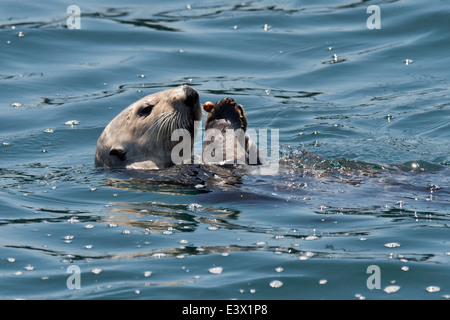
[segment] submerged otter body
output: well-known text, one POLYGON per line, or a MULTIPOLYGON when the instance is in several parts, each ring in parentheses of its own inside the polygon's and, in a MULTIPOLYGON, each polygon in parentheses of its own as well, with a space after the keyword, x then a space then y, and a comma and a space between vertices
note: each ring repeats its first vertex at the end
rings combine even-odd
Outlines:
POLYGON ((195 123, 201 119, 201 107, 197 91, 188 86, 184 85, 149 95, 135 102, 126 108, 110 122, 98 139, 95 157, 95 165, 106 169, 115 168, 140 169, 160 169, 172 166, 171 151, 179 141, 172 141, 171 136, 175 129, 184 129, 190 133, 192 142, 194 141, 195 123))

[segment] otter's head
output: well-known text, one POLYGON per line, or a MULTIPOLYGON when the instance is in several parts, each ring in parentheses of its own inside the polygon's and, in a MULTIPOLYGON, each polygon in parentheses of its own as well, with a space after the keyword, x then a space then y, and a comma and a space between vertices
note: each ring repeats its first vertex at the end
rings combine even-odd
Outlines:
POLYGON ((195 122, 201 119, 201 108, 198 92, 188 86, 184 85, 149 95, 135 102, 125 109, 109 123, 98 140, 95 161, 97 167, 112 168, 157 169, 172 166, 171 153, 174 146, 180 142, 171 140, 172 133, 178 129, 185 129, 191 134, 191 148, 194 140, 195 122))

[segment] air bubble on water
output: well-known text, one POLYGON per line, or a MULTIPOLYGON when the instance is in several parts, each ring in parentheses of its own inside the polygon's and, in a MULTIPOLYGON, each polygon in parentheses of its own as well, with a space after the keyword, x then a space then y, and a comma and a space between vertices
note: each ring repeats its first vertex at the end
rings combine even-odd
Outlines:
POLYGON ((223 272, 223 268, 221 267, 215 267, 208 269, 209 272, 213 274, 221 274, 223 272))
POLYGON ((431 293, 438 292, 440 291, 440 287, 436 286, 428 286, 426 289, 427 292, 431 293))
POLYGON ((275 280, 269 283, 270 287, 275 288, 279 288, 284 285, 283 284, 282 282, 278 280, 275 280))
POLYGON ((388 294, 397 292, 400 288, 400 286, 394 285, 389 285, 391 286, 387 286, 384 290, 388 294))
POLYGON ((24 37, 24 33, 21 31, 16 35, 19 37, 24 37))

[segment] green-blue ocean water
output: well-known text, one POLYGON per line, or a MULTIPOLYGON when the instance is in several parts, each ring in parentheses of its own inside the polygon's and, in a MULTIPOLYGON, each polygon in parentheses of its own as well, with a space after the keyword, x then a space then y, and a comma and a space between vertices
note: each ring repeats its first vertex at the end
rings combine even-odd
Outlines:
MULTIPOLYGON (((450 88, 450 7, 447 0, 359 1, 354 0, 296 1, 142 1, 95 1, 78 0, 12 1, 0 2, 0 299, 448 299, 450 295, 450 88), (105 171, 94 168, 95 143, 105 126, 124 108, 142 96, 186 83, 199 91, 201 102, 230 96, 245 106, 250 129, 279 129, 280 170, 276 175, 237 174, 234 183, 199 189, 186 175, 186 168, 144 174, 119 170, 105 171), (80 271, 80 289, 70 289, 68 266, 77 266, 80 271), (71 4, 80 7, 80 29, 67 28, 75 19, 67 9, 71 4), (380 30, 369 28, 373 11, 366 12, 371 4, 379 7, 380 30), (378 274, 370 272, 372 264, 380 268, 378 274), (78 125, 65 124, 75 119, 78 125)), ((193 176, 208 176, 208 172, 193 168, 193 176)))

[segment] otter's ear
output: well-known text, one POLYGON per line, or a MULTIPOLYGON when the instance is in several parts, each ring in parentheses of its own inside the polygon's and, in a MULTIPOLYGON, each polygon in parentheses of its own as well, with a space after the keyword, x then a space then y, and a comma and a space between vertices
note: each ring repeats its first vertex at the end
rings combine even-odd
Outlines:
POLYGON ((115 156, 122 161, 125 161, 126 159, 126 151, 122 149, 115 149, 115 148, 110 150, 109 155, 114 156, 115 156))
POLYGON ((240 116, 241 124, 242 122, 242 129, 245 131, 248 124, 248 121, 244 111, 244 109, 242 105, 237 105, 236 108, 240 116))

